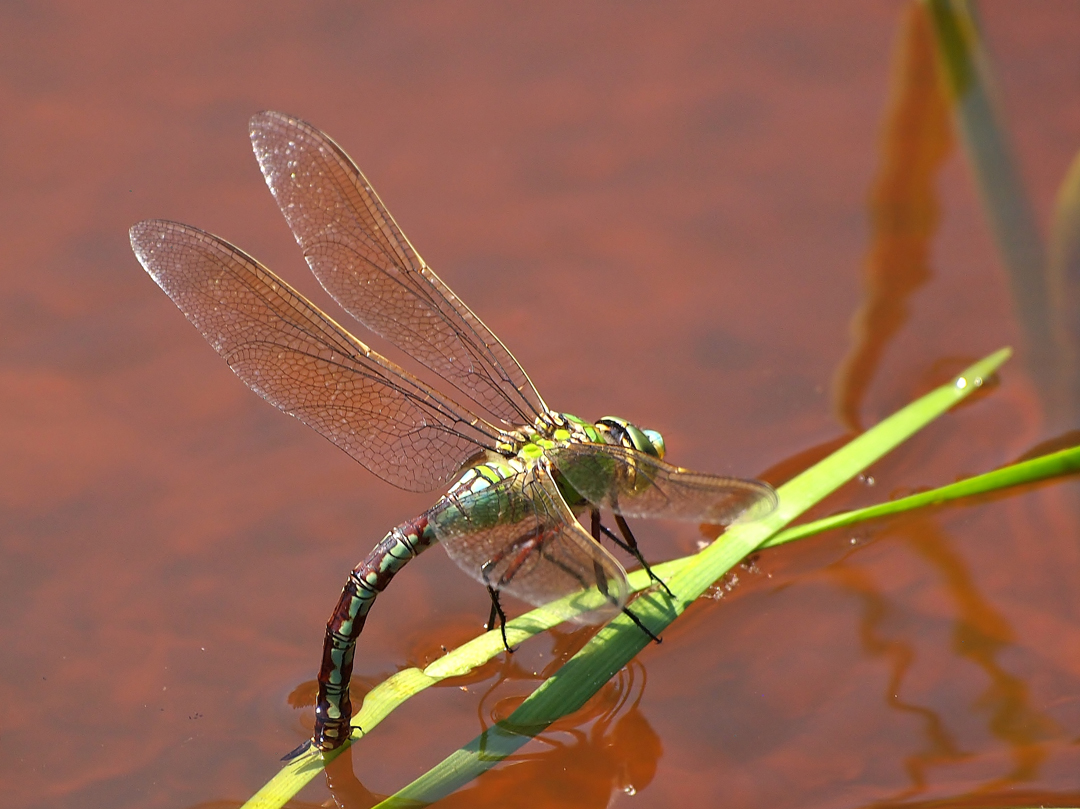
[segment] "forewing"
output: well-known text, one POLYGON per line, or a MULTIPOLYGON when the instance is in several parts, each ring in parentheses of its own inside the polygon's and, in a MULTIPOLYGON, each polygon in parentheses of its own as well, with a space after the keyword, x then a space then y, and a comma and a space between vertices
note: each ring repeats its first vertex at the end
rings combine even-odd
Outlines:
POLYGON ((427 491, 447 483, 478 448, 493 448, 498 431, 362 344, 282 280, 234 246, 206 232, 175 222, 151 220, 138 223, 130 231, 131 245, 141 264, 245 383, 272 404, 309 425, 384 480, 408 490, 427 491))
POLYGON ((268 184, 318 280, 334 299, 358 320, 455 386, 492 417, 512 426, 531 422, 547 408, 523 370, 503 344, 420 258, 356 165, 328 136, 303 121, 275 112, 262 112, 251 118, 250 132, 254 150, 268 184))
POLYGON ((713 475, 680 468, 643 453, 621 446, 581 443, 558 447, 546 452, 559 473, 575 490, 591 503, 625 516, 672 519, 722 525, 761 519, 777 506, 777 495, 771 486, 760 481, 713 475))
POLYGON ((602 623, 617 614, 626 603, 629 591, 623 566, 585 532, 569 510, 544 464, 539 464, 497 484, 465 495, 449 495, 429 512, 429 524, 453 560, 473 578, 539 607, 559 598, 577 594, 589 611, 571 617, 579 623, 602 623))

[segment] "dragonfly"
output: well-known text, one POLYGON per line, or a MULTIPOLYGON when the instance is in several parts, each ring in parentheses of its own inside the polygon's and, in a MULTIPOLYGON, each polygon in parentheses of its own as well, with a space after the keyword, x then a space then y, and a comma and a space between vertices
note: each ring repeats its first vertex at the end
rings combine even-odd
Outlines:
POLYGON ((434 544, 442 545, 458 566, 486 587, 491 600, 490 630, 498 617, 506 649, 506 617, 498 598, 503 592, 539 607, 563 597, 578 601, 577 622, 599 624, 622 612, 655 638, 627 606, 629 588, 624 567, 601 543, 602 537, 630 552, 664 589, 645 561, 625 518, 663 518, 721 525, 762 518, 777 505, 776 492, 764 482, 689 471, 666 462, 662 434, 610 415, 593 422, 550 409, 510 351, 422 260, 357 166, 331 138, 304 121, 279 112, 262 112, 250 119, 250 136, 262 173, 319 283, 346 312, 441 379, 438 389, 373 350, 270 270, 231 243, 194 227, 166 220, 143 220, 129 230, 137 260, 234 371, 255 393, 314 429, 384 481, 411 492, 446 491, 431 509, 393 528, 351 572, 325 629, 313 736, 301 749, 333 750, 353 738, 350 687, 356 644, 374 601, 406 563, 434 544), (613 514, 618 534, 602 523, 601 512, 613 514))

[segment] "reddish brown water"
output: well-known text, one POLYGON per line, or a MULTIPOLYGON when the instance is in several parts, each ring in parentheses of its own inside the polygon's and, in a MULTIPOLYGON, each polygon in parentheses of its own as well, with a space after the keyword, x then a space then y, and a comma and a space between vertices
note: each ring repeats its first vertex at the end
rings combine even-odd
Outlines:
MULTIPOLYGON (((127 245, 127 227, 145 217, 177 218, 234 240, 325 305, 261 179, 245 135, 248 116, 265 107, 298 114, 329 132, 356 158, 423 255, 517 355, 551 405, 589 418, 615 413, 663 431, 675 463, 721 473, 791 475, 858 425, 868 426, 973 359, 1020 338, 992 237, 905 2, 548 4, 512 14, 504 4, 178 3, 9 3, 0 8, 0 242, 3 246, 0 328, 0 804, 8 808, 234 806, 264 783, 310 728, 310 701, 324 623, 348 571, 389 527, 425 509, 433 498, 399 493, 247 391, 141 270, 127 245)), ((726 597, 699 603, 584 710, 448 801, 448 805, 818 807, 1060 804, 1080 801, 1080 570, 1075 479, 819 537, 762 556, 726 597)), ((558 632, 536 639, 478 683, 429 690, 387 720, 302 793, 297 804, 363 806, 407 783, 510 709, 585 638, 558 632)), ((1071 0, 1016 5, 1001 0, 981 7, 1025 184, 1043 224, 1080 137, 1080 7, 1071 0)), ((820 507, 823 514, 991 469, 1076 425, 1050 422, 1020 357, 985 396, 945 417, 820 507)), ((485 592, 434 550, 404 572, 380 602, 360 643, 356 676, 369 684, 471 637, 488 613, 485 592)), ((657 561, 694 549, 697 528, 638 524, 638 538, 657 561)))

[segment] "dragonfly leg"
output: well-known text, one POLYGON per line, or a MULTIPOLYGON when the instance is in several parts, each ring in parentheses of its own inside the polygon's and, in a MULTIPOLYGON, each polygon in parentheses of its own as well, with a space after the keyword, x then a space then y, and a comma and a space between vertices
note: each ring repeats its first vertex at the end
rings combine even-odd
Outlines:
POLYGON ((666 583, 655 574, 641 553, 636 540, 629 526, 621 515, 615 514, 615 521, 624 539, 619 538, 609 529, 601 523, 599 510, 592 509, 592 537, 599 542, 601 533, 625 551, 633 556, 643 567, 650 579, 658 583, 670 596, 675 597, 666 583))
MULTIPOLYGON (((542 531, 534 529, 518 537, 508 546, 500 551, 484 564, 481 569, 485 580, 489 587, 497 590, 509 583, 534 553, 539 553, 546 559, 559 567, 566 573, 577 579, 583 589, 588 588, 591 583, 574 570, 567 566, 559 559, 549 553, 545 545, 546 536, 542 531), (502 562, 511 552, 513 555, 496 583, 491 583, 489 577, 494 567, 502 562)), ((603 595, 610 597, 607 588, 607 579, 601 566, 594 562, 594 582, 603 595)))
POLYGON ((550 562, 556 565, 566 573, 577 579, 584 590, 594 583, 603 595, 615 602, 608 592, 606 575, 599 563, 594 563, 594 582, 589 582, 576 571, 566 565, 559 559, 547 552, 545 542, 547 538, 543 532, 534 529, 520 536, 505 548, 501 550, 481 566, 481 571, 489 590, 498 590, 509 583, 534 553, 539 553, 550 562), (496 583, 489 579, 495 566, 500 564, 511 552, 513 555, 496 583))
POLYGON ((653 641, 658 644, 662 643, 662 638, 656 635, 647 627, 643 623, 628 607, 622 607, 622 613, 624 614, 653 641))
POLYGON ((618 600, 612 596, 609 590, 607 576, 601 564, 597 560, 593 559, 593 578, 591 582, 587 580, 577 572, 551 553, 549 548, 542 546, 539 552, 546 559, 572 577, 577 579, 583 590, 594 584, 600 593, 604 596, 613 604, 618 605, 618 600))
POLYGON ((318 677, 319 688, 314 733, 311 744, 321 750, 331 750, 343 744, 351 735, 352 708, 349 690, 356 641, 364 626, 367 615, 377 596, 405 564, 437 541, 424 515, 391 530, 351 573, 326 628, 321 666, 318 677))
MULTIPOLYGON (((521 536, 486 562, 481 569, 489 590, 495 599, 498 589, 508 583, 533 553, 539 553, 550 562, 556 565, 568 574, 577 578, 583 589, 595 584, 599 591, 613 603, 618 602, 609 594, 607 576, 599 562, 594 562, 594 575, 591 583, 556 557, 545 551, 544 534, 534 531, 521 536), (513 556, 496 584, 492 584, 488 579, 489 572, 512 552, 513 556)), ((653 640, 659 643, 660 639, 646 627, 642 623, 628 608, 622 607, 622 611, 653 640)), ((504 645, 506 641, 504 628, 504 645)), ((493 600, 493 606, 498 603, 493 600)))
POLYGON ((481 566, 481 572, 485 583, 489 589, 498 590, 512 579, 531 554, 539 547, 543 539, 539 532, 534 529, 520 536, 507 546, 495 554, 481 566), (514 554, 498 581, 494 583, 489 579, 495 566, 501 563, 510 553, 514 554))
POLYGON ((499 591, 487 584, 487 588, 492 604, 486 628, 489 631, 494 628, 496 616, 498 617, 503 642, 505 650, 509 653, 513 653, 515 650, 508 643, 506 632, 506 616, 501 606, 499 594, 499 591))
POLYGON ((485 624, 485 630, 489 631, 493 629, 495 624, 495 620, 501 608, 497 602, 497 592, 494 588, 487 586, 488 593, 491 599, 491 607, 488 618, 485 624))
MULTIPOLYGON (((594 571, 595 583, 599 591, 613 603, 618 603, 608 592, 607 579, 603 569, 598 562, 594 562, 594 571)), ((643 623, 627 606, 623 606, 620 611, 631 619, 650 639, 659 644, 662 639, 649 630, 643 623)), ((545 555, 548 559, 561 567, 569 573, 574 573, 562 565, 560 561, 550 556, 545 555)), ((582 580, 583 588, 588 584, 582 580)))

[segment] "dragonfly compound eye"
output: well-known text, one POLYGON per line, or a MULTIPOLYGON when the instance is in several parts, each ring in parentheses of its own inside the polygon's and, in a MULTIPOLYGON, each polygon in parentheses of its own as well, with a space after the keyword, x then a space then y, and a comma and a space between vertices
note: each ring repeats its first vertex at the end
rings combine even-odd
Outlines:
POLYGON ((609 432, 618 444, 661 459, 664 457, 666 449, 662 436, 658 432, 651 430, 643 430, 624 419, 610 416, 606 416, 597 423, 607 427, 609 432))
POLYGON ((649 453, 662 460, 666 456, 666 446, 663 437, 658 431, 646 429, 642 431, 652 446, 654 451, 649 453))

